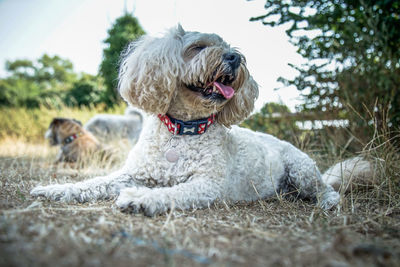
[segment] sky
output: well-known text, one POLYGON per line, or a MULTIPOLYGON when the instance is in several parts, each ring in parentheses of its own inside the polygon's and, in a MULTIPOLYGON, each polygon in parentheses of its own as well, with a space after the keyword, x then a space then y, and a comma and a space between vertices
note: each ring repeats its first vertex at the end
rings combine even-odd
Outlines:
POLYGON ((116 19, 123 14, 125 10, 137 17, 143 29, 150 35, 160 35, 168 29, 180 23, 185 30, 220 34, 222 38, 233 46, 238 48, 245 55, 249 71, 260 87, 260 96, 256 103, 257 110, 266 102, 282 102, 294 110, 295 105, 300 103, 298 91, 294 88, 280 88, 284 85, 276 81, 279 77, 292 78, 296 75, 296 71, 289 67, 289 62, 298 65, 303 62, 300 56, 296 54, 296 48, 290 44, 284 31, 286 27, 272 28, 265 26, 260 22, 249 22, 250 18, 265 13, 264 7, 265 0, 247 1, 243 0, 62 0, 0 0, 0 78, 7 75, 4 66, 6 60, 25 59, 36 60, 45 53, 52 55, 57 55, 72 61, 75 71, 97 74, 102 57, 102 52, 105 46, 103 42, 107 37, 107 31, 116 19))

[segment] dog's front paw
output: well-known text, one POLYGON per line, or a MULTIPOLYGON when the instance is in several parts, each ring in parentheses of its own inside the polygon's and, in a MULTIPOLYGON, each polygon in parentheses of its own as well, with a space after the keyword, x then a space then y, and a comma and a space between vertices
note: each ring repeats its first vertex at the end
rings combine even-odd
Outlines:
POLYGON ((133 213, 144 213, 144 215, 151 217, 157 214, 160 214, 166 212, 168 208, 162 199, 162 197, 154 192, 156 190, 143 187, 144 188, 127 188, 121 191, 120 195, 116 201, 116 205, 124 212, 133 213))
POLYGON ((337 206, 340 200, 340 196, 338 192, 334 191, 328 191, 330 192, 325 192, 322 196, 321 200, 319 204, 320 207, 325 210, 329 210, 337 206))
POLYGON ((76 199, 77 193, 72 183, 69 183, 65 184, 59 184, 44 186, 38 186, 32 189, 30 193, 31 195, 36 197, 41 196, 42 196, 51 200, 70 202, 75 199, 76 199))

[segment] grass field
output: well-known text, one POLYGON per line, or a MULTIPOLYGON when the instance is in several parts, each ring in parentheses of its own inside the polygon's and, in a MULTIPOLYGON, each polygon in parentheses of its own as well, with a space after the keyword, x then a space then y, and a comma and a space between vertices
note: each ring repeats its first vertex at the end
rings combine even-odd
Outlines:
MULTIPOLYGON (((79 169, 69 165, 52 165, 57 149, 51 148, 38 137, 23 138, 15 134, 4 134, 0 141, 0 266, 195 266, 400 266, 400 211, 398 150, 384 149, 386 165, 380 167, 378 183, 370 189, 360 188, 342 196, 338 209, 326 212, 305 201, 293 201, 279 197, 250 203, 217 203, 204 210, 179 211, 173 210, 166 215, 153 218, 121 213, 111 201, 81 204, 67 204, 32 198, 28 192, 37 184, 72 182, 107 173, 119 167, 130 146, 123 142, 114 144, 121 156, 113 165, 97 162, 79 169)), ((324 169, 335 161, 332 157, 320 155, 310 148, 309 152, 324 169)), ((383 143, 379 150, 388 144, 383 143)), ((81 116, 78 111, 74 116, 81 116)))

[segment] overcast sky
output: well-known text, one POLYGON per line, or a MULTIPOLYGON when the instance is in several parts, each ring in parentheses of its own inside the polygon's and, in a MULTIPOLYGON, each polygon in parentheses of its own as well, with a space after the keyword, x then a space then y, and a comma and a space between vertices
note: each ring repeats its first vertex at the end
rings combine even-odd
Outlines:
POLYGON ((299 103, 297 90, 293 88, 283 88, 275 92, 274 88, 283 86, 276 81, 279 76, 292 77, 297 73, 289 67, 288 63, 300 64, 301 58, 295 53, 296 49, 288 41, 283 28, 276 28, 272 29, 259 22, 249 22, 250 17, 263 14, 265 0, 246 1, 242 0, 119 0, 0 0, 0 77, 6 77, 4 66, 5 61, 25 58, 35 60, 45 53, 52 55, 58 55, 73 62, 75 71, 97 74, 102 57, 103 41, 107 36, 107 32, 116 18, 122 15, 125 9, 137 17, 141 25, 148 34, 159 35, 167 29, 181 23, 184 29, 189 31, 212 32, 218 34, 233 46, 238 47, 242 53, 246 56, 250 72, 260 86, 260 96, 256 104, 259 109, 265 102, 276 101, 281 101, 293 109, 295 104, 299 103))

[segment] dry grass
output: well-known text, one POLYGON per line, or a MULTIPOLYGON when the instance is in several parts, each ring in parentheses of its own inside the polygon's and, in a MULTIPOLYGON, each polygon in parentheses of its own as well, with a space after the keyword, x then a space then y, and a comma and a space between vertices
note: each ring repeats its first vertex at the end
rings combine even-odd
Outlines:
MULTIPOLYGON (((123 156, 111 166, 99 161, 78 169, 68 165, 55 166, 51 163, 56 151, 44 144, 27 143, 21 139, 9 138, 0 141, 0 266, 162 266, 330 266, 398 266, 400 259, 400 201, 397 188, 393 188, 393 179, 389 178, 393 193, 388 192, 388 177, 381 179, 382 183, 369 190, 359 190, 343 196, 340 208, 329 212, 320 211, 312 203, 279 199, 262 200, 252 203, 218 203, 205 210, 179 211, 174 210, 167 215, 150 218, 139 215, 123 214, 113 205, 113 201, 70 205, 31 198, 29 192, 34 185, 80 180, 109 172, 111 168, 118 168, 123 156)), ((383 174, 395 175, 399 167, 394 158, 386 158, 391 165, 383 167, 383 174)), ((121 155, 127 153, 126 144, 119 144, 121 155)))
POLYGON ((126 107, 126 105, 122 104, 106 110, 104 106, 88 107, 83 107, 79 108, 75 107, 71 107, 49 108, 42 106, 39 108, 29 109, 22 107, 0 107, 0 140, 3 139, 12 137, 29 142, 41 142, 45 132, 54 117, 58 117, 73 118, 79 120, 84 124, 95 115, 100 113, 117 114, 123 114, 126 107))

